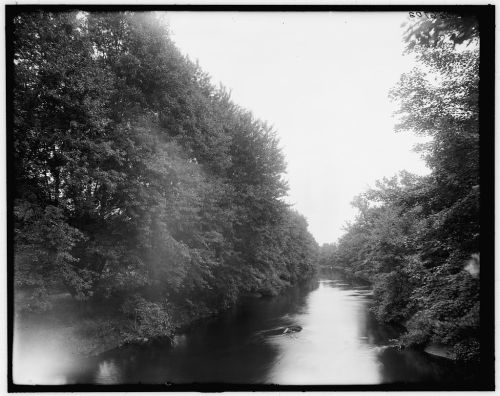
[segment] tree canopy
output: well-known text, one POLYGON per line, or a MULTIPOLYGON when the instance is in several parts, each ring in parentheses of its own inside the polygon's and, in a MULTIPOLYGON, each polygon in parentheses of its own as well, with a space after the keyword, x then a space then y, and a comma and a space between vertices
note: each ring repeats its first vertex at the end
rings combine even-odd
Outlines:
POLYGON ((479 171, 479 45, 477 22, 471 18, 451 17, 447 19, 416 19, 408 23, 406 32, 407 50, 416 56, 417 66, 403 76, 389 95, 400 105, 397 114, 397 132, 414 133, 428 137, 430 141, 417 147, 432 172, 427 176, 421 177, 404 172, 394 177, 379 181, 375 187, 357 197, 353 203, 360 211, 356 221, 347 228, 347 232, 340 240, 332 262, 353 274, 366 277, 374 282, 375 314, 382 321, 403 323, 409 331, 400 339, 401 345, 424 346, 430 343, 444 344, 452 348, 458 359, 475 361, 479 359, 479 274, 467 270, 469 262, 479 263, 479 200, 480 196, 479 171))
POLYGON ((14 123, 11 131, 14 151, 15 285, 29 295, 21 307, 30 310, 50 309, 50 294, 64 289, 84 305, 105 300, 113 302, 125 318, 139 315, 139 334, 165 334, 172 330, 173 317, 205 315, 229 306, 245 291, 273 294, 314 272, 317 244, 308 232, 306 220, 283 202, 288 187, 283 177, 286 168, 275 130, 232 102, 225 88, 215 88, 200 67, 182 55, 171 40, 166 23, 159 14, 142 12, 92 13, 77 12, 59 13, 39 11, 16 15, 14 22, 14 123))

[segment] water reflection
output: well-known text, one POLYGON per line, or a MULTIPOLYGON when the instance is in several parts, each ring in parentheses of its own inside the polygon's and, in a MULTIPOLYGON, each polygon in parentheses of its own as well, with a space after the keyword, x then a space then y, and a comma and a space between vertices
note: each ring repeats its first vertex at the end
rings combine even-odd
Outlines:
POLYGON ((107 361, 103 361, 99 363, 97 374, 95 380, 96 384, 110 384, 123 382, 121 379, 121 372, 119 368, 116 363, 112 359, 107 361))
POLYGON ((13 348, 12 367, 13 383, 20 385, 61 385, 67 383, 67 373, 78 370, 81 366, 81 361, 72 356, 66 346, 57 341, 64 340, 64 334, 59 334, 59 338, 54 338, 51 333, 55 331, 53 328, 45 328, 38 325, 38 321, 34 320, 29 323, 22 324, 20 319, 17 316, 14 321, 13 348), (20 327, 25 325, 25 329, 20 327))
POLYGON ((87 383, 91 382, 106 383, 182 383, 205 382, 244 383, 263 383, 274 362, 280 357, 277 346, 268 343, 263 332, 269 329, 292 324, 294 316, 303 311, 310 291, 318 287, 317 282, 312 281, 275 298, 250 299, 214 318, 201 321, 190 328, 187 334, 177 335, 173 346, 157 343, 146 346, 129 346, 103 354, 89 365, 96 367, 93 375, 87 372, 67 377, 68 383, 87 383))
POLYGON ((400 351, 390 346, 392 339, 398 337, 399 329, 377 323, 369 309, 371 290, 367 285, 331 278, 332 279, 314 280, 274 298, 249 299, 216 317, 195 323, 186 333, 176 336, 174 346, 159 342, 141 346, 129 346, 108 352, 97 357, 54 369, 56 374, 44 377, 48 381, 72 383, 191 383, 195 382, 301 384, 308 385, 372 384, 398 382, 443 382, 458 381, 464 378, 463 372, 454 364, 416 351, 400 351), (291 326, 301 326, 299 332, 284 332, 291 326))
POLYGON ((291 337, 274 337, 269 339, 269 343, 278 347, 279 351, 279 358, 275 361, 268 378, 270 382, 280 384, 372 384, 380 382, 379 365, 376 355, 368 346, 364 337, 360 330, 366 317, 364 302, 358 298, 353 298, 350 292, 336 287, 337 283, 321 281, 318 288, 308 296, 307 303, 303 313, 296 314, 292 321, 303 327, 303 331, 291 337))
POLYGON ((22 344, 14 336, 13 359, 13 383, 21 385, 59 385, 67 383, 64 373, 66 371, 64 363, 67 360, 63 353, 47 349, 41 339, 38 339, 37 346, 33 346, 29 351, 21 346, 22 344))

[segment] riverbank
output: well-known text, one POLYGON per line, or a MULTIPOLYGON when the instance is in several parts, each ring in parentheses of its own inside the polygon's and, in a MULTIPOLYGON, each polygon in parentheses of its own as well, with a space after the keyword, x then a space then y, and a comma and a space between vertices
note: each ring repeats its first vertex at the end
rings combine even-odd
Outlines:
MULTIPOLYGON (((85 357, 96 356, 105 352, 131 344, 144 344, 161 337, 149 338, 134 333, 134 320, 129 320, 109 312, 96 315, 78 315, 78 304, 74 304, 73 309, 63 309, 55 306, 55 312, 41 314, 29 313, 19 313, 15 314, 14 329, 15 338, 14 347, 20 347, 23 353, 28 353, 32 349, 44 349, 48 355, 57 350, 64 350, 66 354, 78 357, 85 357)), ((165 334, 164 338, 171 341, 176 333, 185 331, 192 323, 201 318, 216 315, 216 314, 193 317, 174 324, 176 332, 169 334, 165 334)))
MULTIPOLYGON (((68 356, 85 357, 96 356, 105 352, 131 344, 144 344, 157 339, 163 338, 172 343, 175 336, 188 332, 191 327, 201 320, 216 316, 233 306, 212 310, 194 310, 180 309, 175 306, 170 314, 171 332, 158 337, 146 337, 138 332, 135 321, 123 315, 113 302, 107 301, 85 305, 73 299, 69 293, 61 293, 50 296, 51 309, 43 313, 23 312, 16 310, 14 323, 15 345, 24 353, 29 353, 30 350, 43 348, 48 355, 58 350, 64 350, 68 356)), ((259 299, 278 296, 291 286, 277 290, 263 289, 256 292, 242 293, 234 305, 245 299, 259 299)), ((22 293, 17 293, 15 307, 26 305, 22 301, 22 293)), ((301 281, 309 281, 312 276, 301 281)))
POLYGON ((54 303, 53 309, 42 313, 16 312, 14 322, 14 344, 28 350, 34 348, 39 348, 41 344, 49 351, 53 349, 60 349, 66 351, 69 355, 88 356, 97 355, 111 349, 124 345, 124 335, 119 328, 128 328, 130 324, 114 315, 112 311, 95 315, 86 315, 80 312, 80 308, 77 302, 71 301, 71 296, 64 296, 54 303))

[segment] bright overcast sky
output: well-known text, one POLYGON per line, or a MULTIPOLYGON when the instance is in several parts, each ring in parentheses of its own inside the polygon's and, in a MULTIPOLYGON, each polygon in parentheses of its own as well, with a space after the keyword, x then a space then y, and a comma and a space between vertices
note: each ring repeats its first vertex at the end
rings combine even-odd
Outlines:
POLYGON ((221 83, 232 91, 232 98, 238 104, 252 111, 254 115, 274 126, 279 136, 288 166, 287 178, 290 186, 288 201, 307 218, 310 230, 319 243, 334 242, 343 233, 342 226, 357 214, 350 204, 354 196, 373 186, 375 180, 392 175, 403 169, 420 174, 428 173, 424 163, 411 147, 419 141, 412 134, 395 134, 392 113, 395 107, 388 99, 388 92, 403 72, 411 67, 411 59, 402 55, 401 25, 408 13, 390 12, 383 13, 321 12, 314 13, 170 12, 167 18, 174 40, 180 49, 193 60, 198 60, 202 69, 210 74, 215 84, 221 83))

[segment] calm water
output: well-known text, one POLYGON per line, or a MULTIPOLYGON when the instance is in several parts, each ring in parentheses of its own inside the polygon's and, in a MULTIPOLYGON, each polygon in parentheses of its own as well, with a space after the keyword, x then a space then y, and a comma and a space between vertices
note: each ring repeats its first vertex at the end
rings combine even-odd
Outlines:
POLYGON ((174 347, 158 343, 145 346, 130 346, 108 352, 95 358, 58 366, 58 372, 48 373, 43 383, 86 383, 109 384, 132 383, 183 383, 202 382, 288 384, 374 384, 398 382, 453 382, 464 378, 464 373, 452 362, 415 351, 400 351, 388 346, 398 334, 397 330, 378 324, 368 310, 371 294, 370 287, 350 283, 330 276, 330 279, 315 280, 275 298, 250 299, 214 318, 197 323, 185 335, 176 336, 174 347), (277 330, 291 325, 302 326, 302 331, 290 334, 278 334, 277 330))

